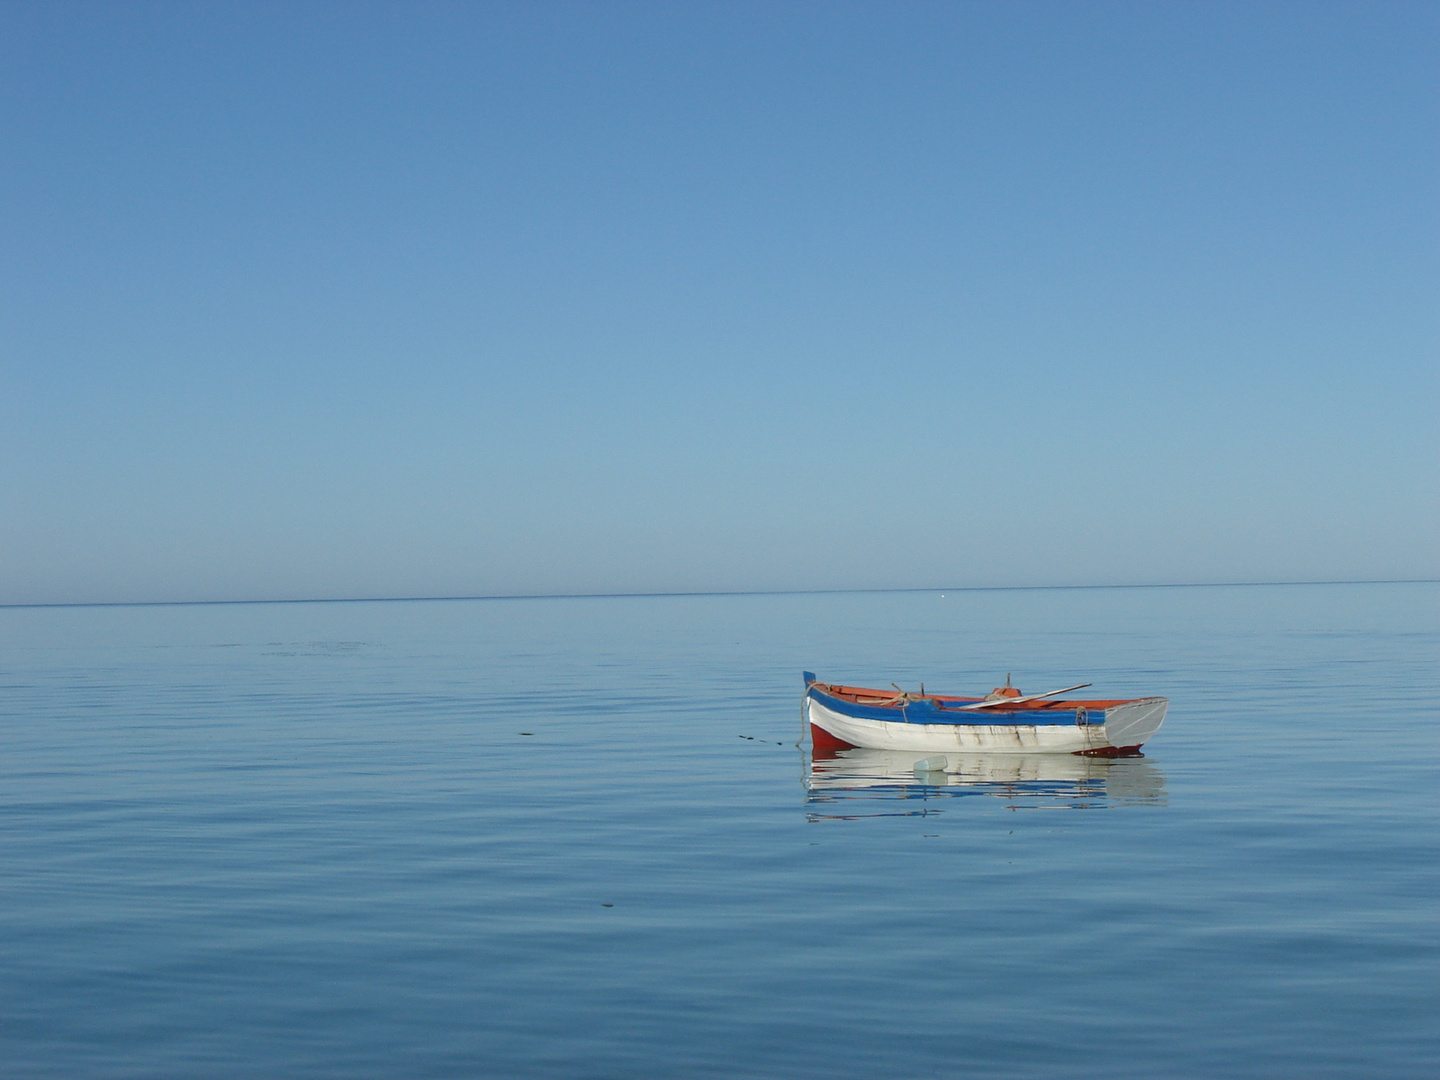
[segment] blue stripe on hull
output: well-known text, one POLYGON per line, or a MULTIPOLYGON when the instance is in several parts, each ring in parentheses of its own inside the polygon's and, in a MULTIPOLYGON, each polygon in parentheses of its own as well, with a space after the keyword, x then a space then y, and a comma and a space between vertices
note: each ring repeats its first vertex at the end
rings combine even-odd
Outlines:
MULTIPOLYGON (((858 704, 823 692, 812 685, 808 693, 833 711, 852 718, 918 724, 979 725, 1076 726, 1077 716, 1075 710, 1006 710, 1002 711, 941 709, 928 700, 909 703, 902 707, 888 707, 858 704)), ((1088 714, 1089 725, 1104 724, 1104 711, 1095 710, 1088 714)))

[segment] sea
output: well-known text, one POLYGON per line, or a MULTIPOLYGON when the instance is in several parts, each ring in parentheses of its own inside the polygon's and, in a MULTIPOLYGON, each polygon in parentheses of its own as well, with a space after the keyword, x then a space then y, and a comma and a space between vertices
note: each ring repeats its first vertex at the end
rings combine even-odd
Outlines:
POLYGON ((1440 583, 1359 584, 0 608, 0 1077, 15 1078, 444 1077, 557 1078, 1436 1077, 1440 1071, 1440 583), (1009 677, 1026 693, 1092 681, 1092 696, 1168 696, 1169 716, 1140 759, 957 757, 949 774, 916 774, 904 754, 810 758, 799 716, 804 668, 831 682, 983 694, 1009 677))

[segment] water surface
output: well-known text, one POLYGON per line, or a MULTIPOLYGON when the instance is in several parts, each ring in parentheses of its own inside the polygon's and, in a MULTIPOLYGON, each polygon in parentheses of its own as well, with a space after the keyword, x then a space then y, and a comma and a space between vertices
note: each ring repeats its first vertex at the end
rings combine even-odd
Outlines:
POLYGON ((1440 585, 1389 585, 24 609, 0 609, 0 1053, 6 1077, 650 1077, 1168 1077, 1430 1077, 1440 1072, 1440 882, 1437 878, 1440 585), (812 763, 797 744, 802 669, 847 682, 983 693, 1010 673, 1027 692, 1092 680, 1099 696, 1169 695, 1167 724, 1137 761, 1020 763, 976 757, 925 783, 900 760, 865 752, 812 763))

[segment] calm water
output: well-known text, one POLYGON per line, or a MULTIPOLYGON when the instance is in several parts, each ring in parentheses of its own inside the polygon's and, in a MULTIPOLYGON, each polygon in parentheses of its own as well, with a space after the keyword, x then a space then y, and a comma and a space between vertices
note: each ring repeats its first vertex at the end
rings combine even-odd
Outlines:
POLYGON ((7 1077, 1260 1077, 1432 1077, 1440 1073, 1440 586, 1429 584, 0 610, 0 1073, 7 1077), (869 753, 811 763, 797 744, 802 667, 850 681, 984 692, 1010 672, 1025 691, 1093 681, 1098 695, 1167 694, 1171 715, 1141 761, 966 759, 944 786, 918 784, 906 761, 869 753))

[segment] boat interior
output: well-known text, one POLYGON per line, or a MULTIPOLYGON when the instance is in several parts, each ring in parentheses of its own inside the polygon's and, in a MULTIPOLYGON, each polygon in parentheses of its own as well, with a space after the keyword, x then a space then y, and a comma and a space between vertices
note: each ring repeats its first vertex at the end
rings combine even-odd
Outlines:
POLYGON ((811 686, 826 694, 861 705, 881 707, 897 707, 923 701, 940 710, 991 701, 998 702, 990 709, 1003 712, 1012 709, 1030 711, 1054 711, 1073 710, 1080 707, 1090 710, 1101 710, 1122 704, 1131 699, 1027 699, 1012 706, 1006 705, 1004 698, 1022 698, 1021 690, 1010 686, 998 688, 986 697, 961 696, 925 693, 922 685, 919 693, 895 689, 884 690, 814 682, 811 686))

